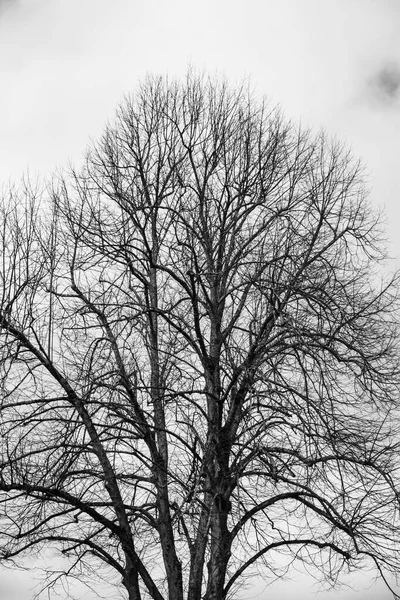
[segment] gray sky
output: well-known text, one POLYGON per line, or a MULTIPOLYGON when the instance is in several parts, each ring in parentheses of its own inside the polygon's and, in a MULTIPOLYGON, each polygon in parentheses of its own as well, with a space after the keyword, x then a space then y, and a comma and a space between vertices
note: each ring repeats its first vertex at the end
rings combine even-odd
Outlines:
MULTIPOLYGON (((125 92, 129 93, 147 72, 182 76, 189 66, 224 74, 235 83, 248 76, 258 92, 270 98, 272 104, 279 103, 287 117, 301 121, 305 126, 322 127, 351 146, 355 154, 364 159, 373 204, 385 207, 392 252, 400 257, 400 237, 398 233, 400 181, 398 176, 400 149, 400 0, 205 0, 198 2, 182 0, 0 0, 0 182, 18 178, 27 168, 32 175, 46 175, 70 161, 78 162, 90 137, 96 138, 125 92)), ((378 586, 366 591, 371 579, 365 573, 350 579, 359 592, 346 591, 313 595, 312 581, 303 575, 294 585, 282 584, 273 586, 258 595, 259 600, 309 600, 384 600, 391 597, 378 586)), ((30 600, 32 594, 21 592, 29 584, 24 576, 12 574, 0 578, 0 600, 30 600)))

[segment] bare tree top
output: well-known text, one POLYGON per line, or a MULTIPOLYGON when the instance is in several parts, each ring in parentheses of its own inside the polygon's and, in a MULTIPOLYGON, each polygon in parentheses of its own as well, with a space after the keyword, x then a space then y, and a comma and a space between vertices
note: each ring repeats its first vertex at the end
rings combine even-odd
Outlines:
POLYGON ((339 572, 367 563, 384 575, 398 573, 398 431, 399 353, 397 276, 382 276, 385 255, 379 215, 368 205, 360 166, 340 144, 296 128, 243 88, 233 89, 227 83, 189 74, 183 83, 150 77, 119 109, 115 120, 88 152, 84 169, 71 173, 55 185, 47 203, 28 187, 4 200, 1 211, 0 344, 2 355, 1 454, 2 557, 14 561, 48 544, 71 559, 71 569, 62 576, 86 575, 103 564, 108 581, 120 582, 128 599, 217 600, 230 597, 258 569, 271 580, 284 574, 293 560, 310 565, 334 585, 339 572))

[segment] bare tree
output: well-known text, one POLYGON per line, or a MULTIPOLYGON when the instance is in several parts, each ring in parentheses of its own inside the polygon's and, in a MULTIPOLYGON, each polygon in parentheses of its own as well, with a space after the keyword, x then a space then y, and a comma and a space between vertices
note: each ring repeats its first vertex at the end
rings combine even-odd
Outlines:
POLYGON ((295 559, 313 567, 334 586, 338 573, 368 563, 382 574, 399 572, 398 426, 399 361, 398 290, 396 277, 382 279, 383 248, 378 217, 366 201, 360 167, 339 144, 297 129, 242 89, 190 75, 183 85, 150 78, 119 110, 116 121, 89 152, 83 169, 65 178, 47 202, 30 189, 3 201, 1 224, 2 251, 0 332, 1 352, 1 556, 6 564, 49 545, 71 559, 64 577, 104 572, 130 600, 232 599, 244 580, 259 569, 267 579, 281 576, 295 559))

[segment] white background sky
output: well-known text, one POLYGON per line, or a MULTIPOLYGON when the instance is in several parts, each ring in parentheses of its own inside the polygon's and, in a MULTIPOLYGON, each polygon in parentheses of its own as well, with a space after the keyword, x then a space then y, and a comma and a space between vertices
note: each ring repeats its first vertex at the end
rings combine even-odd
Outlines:
MULTIPOLYGON (((275 104, 279 103, 287 117, 316 128, 322 127, 351 146, 355 154, 364 158, 373 205, 385 207, 392 253, 400 257, 400 237, 398 230, 400 207, 400 0, 204 0, 200 2, 179 0, 0 0, 0 184, 17 179, 28 169, 32 175, 46 176, 69 161, 78 162, 89 139, 98 137, 106 121, 112 118, 116 105, 147 73, 183 75, 189 66, 224 74, 234 83, 249 76, 258 93, 265 95, 275 104)), ((268 588, 258 596, 259 600, 384 600, 391 597, 380 586, 365 590, 370 581, 367 573, 350 579, 358 591, 322 592, 315 596, 311 581, 303 576, 295 585, 281 584, 268 588)), ((21 591, 29 582, 22 575, 0 575, 0 600, 30 600, 33 594, 21 591)))

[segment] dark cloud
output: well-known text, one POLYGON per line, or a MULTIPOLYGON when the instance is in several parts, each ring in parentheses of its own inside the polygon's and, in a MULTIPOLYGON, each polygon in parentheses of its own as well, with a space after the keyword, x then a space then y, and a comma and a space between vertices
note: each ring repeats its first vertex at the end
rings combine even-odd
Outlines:
POLYGON ((0 0, 0 16, 12 9, 19 7, 20 3, 20 0, 0 0))
POLYGON ((369 82, 369 88, 374 100, 380 103, 392 104, 400 98, 400 66, 398 62, 387 62, 379 67, 369 82))
POLYGON ((382 94, 391 98, 394 98, 398 96, 400 89, 400 67, 396 64, 390 64, 392 65, 387 65, 381 69, 375 78, 375 84, 378 89, 382 94))
POLYGON ((19 4, 19 0, 0 0, 0 10, 6 9, 19 4))

